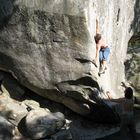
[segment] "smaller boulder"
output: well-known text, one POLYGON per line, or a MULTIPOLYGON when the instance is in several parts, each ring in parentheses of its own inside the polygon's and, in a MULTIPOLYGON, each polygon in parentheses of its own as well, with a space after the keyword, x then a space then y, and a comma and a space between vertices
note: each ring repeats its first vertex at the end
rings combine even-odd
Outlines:
POLYGON ((59 130, 62 128, 65 123, 65 118, 63 114, 59 112, 55 113, 52 113, 46 110, 40 109, 36 109, 38 110, 31 110, 28 114, 25 119, 25 123, 27 130, 28 133, 32 139, 40 139, 50 135, 54 134, 59 130))
POLYGON ((17 101, 12 99, 6 95, 2 94, 4 95, 0 95, 0 114, 6 118, 7 118, 9 122, 10 122, 16 126, 18 126, 18 123, 25 117, 28 112, 25 105, 24 107, 23 104, 19 104, 21 103, 17 101))

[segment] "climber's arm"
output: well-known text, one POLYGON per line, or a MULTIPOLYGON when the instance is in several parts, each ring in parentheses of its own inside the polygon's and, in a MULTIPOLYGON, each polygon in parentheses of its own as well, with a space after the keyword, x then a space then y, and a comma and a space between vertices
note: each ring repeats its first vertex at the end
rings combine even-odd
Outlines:
POLYGON ((121 82, 121 86, 125 88, 126 90, 127 87, 125 83, 123 82, 121 82))
POLYGON ((99 52, 101 48, 101 46, 98 42, 98 44, 96 44, 96 50, 95 59, 97 59, 96 62, 99 58, 99 52))
POLYGON ((99 22, 96 18, 96 34, 100 34, 99 22))

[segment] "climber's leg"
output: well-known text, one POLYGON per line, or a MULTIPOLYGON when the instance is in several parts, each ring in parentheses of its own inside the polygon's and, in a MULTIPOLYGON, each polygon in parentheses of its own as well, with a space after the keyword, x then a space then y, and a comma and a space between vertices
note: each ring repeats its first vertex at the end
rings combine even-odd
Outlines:
POLYGON ((103 69, 106 69, 107 65, 108 58, 110 53, 110 49, 111 48, 107 47, 103 49, 103 60, 102 61, 103 69))

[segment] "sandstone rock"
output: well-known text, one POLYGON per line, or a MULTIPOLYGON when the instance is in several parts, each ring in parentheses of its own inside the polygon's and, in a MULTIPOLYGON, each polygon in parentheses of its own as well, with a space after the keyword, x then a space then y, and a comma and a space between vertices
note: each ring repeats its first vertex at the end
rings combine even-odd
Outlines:
POLYGON ((27 109, 18 102, 4 95, 1 95, 0 98, 0 114, 6 117, 8 120, 9 121, 13 124, 17 126, 21 119, 26 116, 27 112, 27 109))
POLYGON ((43 138, 47 136, 51 135, 55 133, 59 130, 60 130, 62 126, 63 126, 65 122, 65 118, 63 114, 59 112, 55 113, 51 113, 47 111, 39 110, 33 110, 31 111, 30 111, 28 115, 26 117, 26 126, 28 134, 30 135, 32 139, 38 139, 43 138))
POLYGON ((40 107, 39 103, 33 100, 29 100, 27 99, 22 102, 24 104, 31 109, 39 109, 40 107))
POLYGON ((21 84, 38 94, 44 97, 60 103, 62 103, 74 111, 81 114, 87 114, 92 111, 86 98, 88 97, 89 90, 85 90, 84 86, 88 86, 99 89, 100 86, 105 85, 105 88, 114 90, 117 96, 121 96, 118 88, 121 81, 124 80, 124 67, 123 62, 126 55, 127 43, 133 32, 133 30, 130 25, 132 22, 134 27, 136 23, 132 20, 137 12, 134 9, 136 2, 131 0, 115 2, 114 1, 104 0, 103 2, 91 0, 77 0, 65 1, 61 0, 57 1, 47 0, 43 0, 39 1, 35 0, 30 0, 26 1, 22 0, 2 0, 3 3, 0 7, 1 14, 0 15, 0 48, 0 68, 11 73, 21 84), (96 47, 93 39, 95 34, 95 25, 96 17, 99 17, 101 28, 101 32, 107 41, 109 46, 112 46, 109 67, 105 77, 97 77, 98 69, 89 61, 84 61, 94 59, 96 47), (59 89, 59 85, 64 83, 68 85, 65 93, 63 93, 63 89, 59 89), (73 91, 68 91, 73 87, 73 91), (6 8, 6 12, 2 11, 6 8), (72 101, 73 105, 69 102, 72 101))

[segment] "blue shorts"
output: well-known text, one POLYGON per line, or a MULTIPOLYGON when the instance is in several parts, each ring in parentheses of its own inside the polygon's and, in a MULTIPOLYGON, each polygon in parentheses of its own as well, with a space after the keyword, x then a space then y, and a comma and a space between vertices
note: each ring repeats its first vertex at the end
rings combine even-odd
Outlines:
POLYGON ((108 57, 110 53, 110 48, 108 47, 104 48, 101 48, 99 54, 99 60, 102 61, 107 61, 108 59, 108 57))

